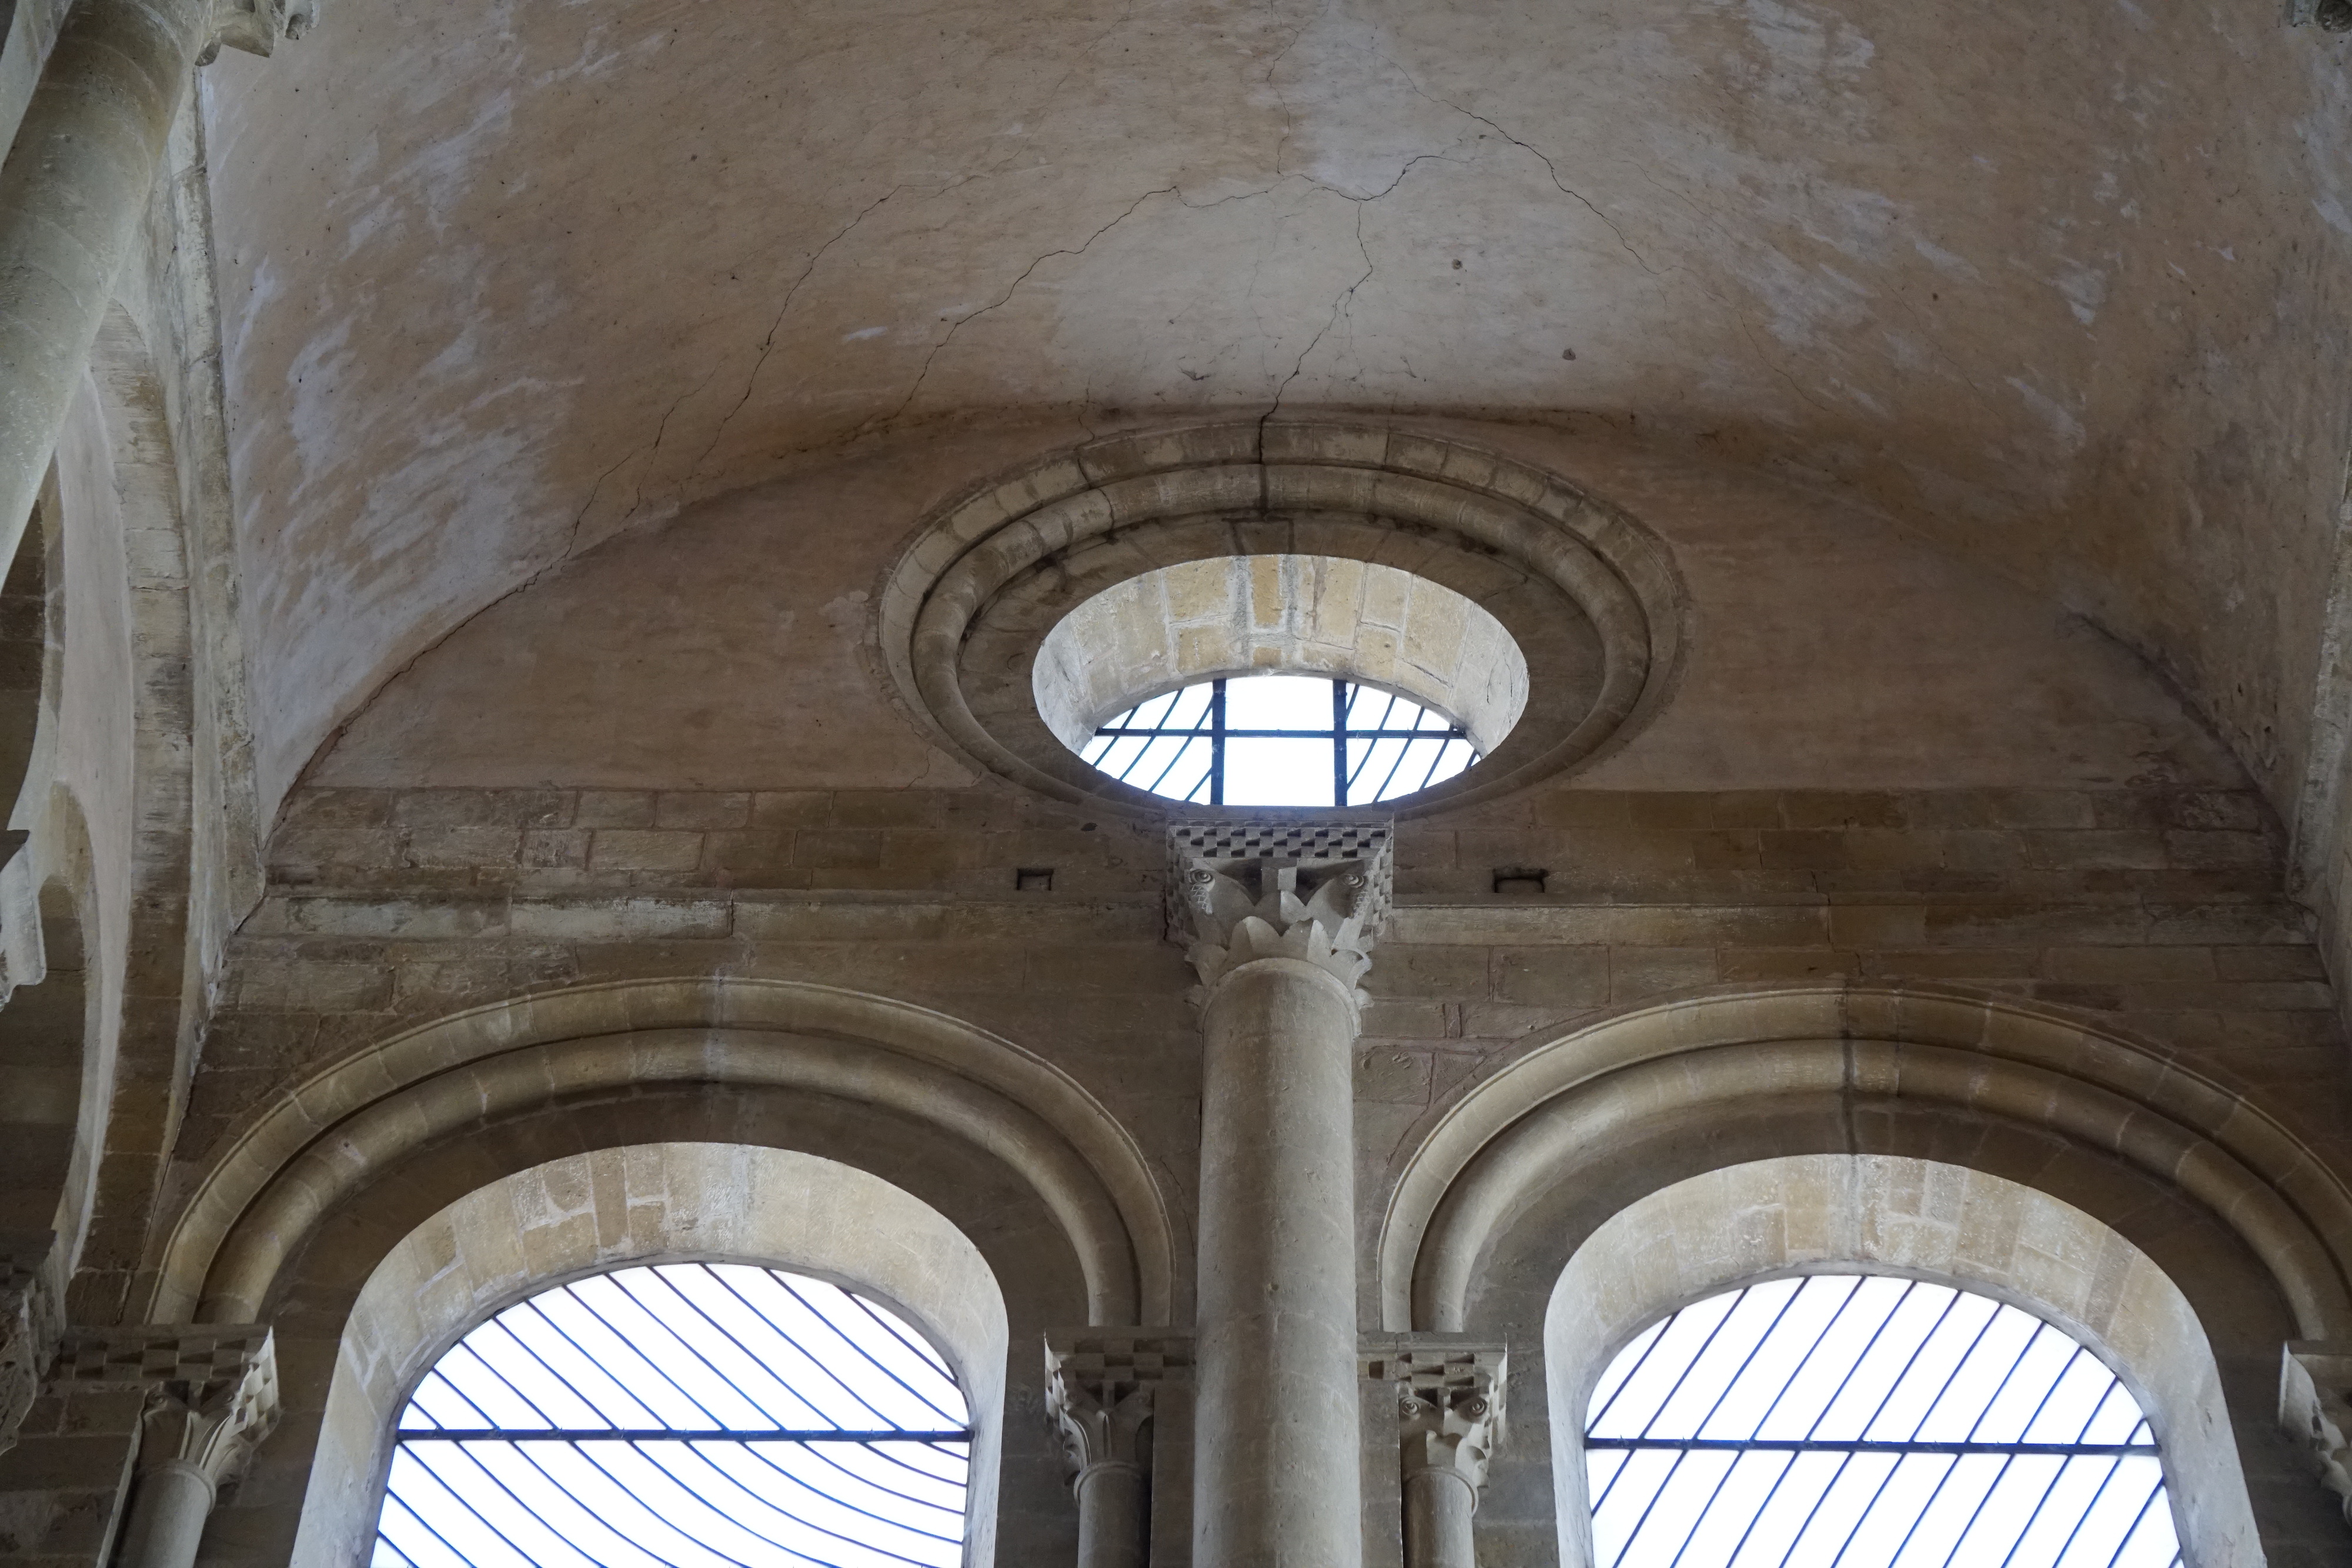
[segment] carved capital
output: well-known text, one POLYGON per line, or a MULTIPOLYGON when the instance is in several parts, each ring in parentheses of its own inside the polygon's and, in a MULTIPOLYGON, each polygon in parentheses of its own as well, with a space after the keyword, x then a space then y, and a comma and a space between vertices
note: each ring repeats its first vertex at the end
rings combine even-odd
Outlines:
POLYGON ((1146 1468, 1145 1429, 1153 1416, 1157 1392, 1166 1383, 1189 1380, 1192 1371, 1191 1337, 1132 1330, 1125 1333, 1091 1331, 1049 1333, 1045 1343, 1047 1414, 1062 1443, 1075 1490, 1082 1490, 1090 1476, 1107 1468, 1139 1472, 1146 1468))
POLYGON ((1401 1475, 1408 1482, 1420 1473, 1434 1472, 1460 1479, 1475 1497, 1484 1488, 1489 1462, 1503 1438, 1506 1426, 1507 1350, 1499 1344, 1475 1344, 1442 1336, 1425 1336, 1363 1349, 1361 1375, 1397 1386, 1401 1475))
POLYGON ((63 1333, 62 1311, 53 1274, 54 1233, 41 1232, 35 1236, 0 1239, 0 1453, 12 1446, 40 1387, 43 1375, 57 1356, 63 1333))
POLYGON ((1320 822, 1240 821, 1218 824, 1180 824, 1171 829, 1171 936, 1188 942, 1188 956, 1202 981, 1202 1000, 1231 971, 1260 958, 1286 957, 1307 962, 1329 973, 1360 998, 1355 986, 1370 966, 1372 943, 1385 919, 1391 879, 1391 827, 1387 822, 1320 822))
POLYGON ((268 57, 281 39, 298 39, 316 23, 320 0, 213 0, 212 37, 199 57, 199 64, 209 63, 224 46, 268 57))
POLYGON ((179 1325, 162 1327, 68 1331, 55 1378, 60 1387, 140 1387, 148 1391, 138 1463, 142 1471, 175 1468, 192 1470, 215 1490, 236 1475, 274 1427, 280 1413, 272 1331, 262 1325, 179 1325))
POLYGON ((2352 1343, 2298 1342, 2286 1344, 2283 1359, 2280 1406, 2280 1423, 2299 1444, 2321 1485, 2334 1496, 2348 1524, 2352 1522, 2352 1343))

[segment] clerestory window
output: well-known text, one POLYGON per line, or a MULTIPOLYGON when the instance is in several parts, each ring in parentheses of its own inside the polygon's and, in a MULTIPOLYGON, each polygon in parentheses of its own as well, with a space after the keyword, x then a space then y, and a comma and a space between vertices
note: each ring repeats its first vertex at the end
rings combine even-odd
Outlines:
POLYGON ((695 1263, 629 1268, 551 1289, 506 1310, 469 1333, 426 1374, 401 1418, 373 1561, 376 1568, 948 1568, 961 1561, 971 1427, 966 1402, 948 1364, 917 1331, 881 1303, 814 1278, 749 1265, 695 1263))
POLYGON ((2145 1413, 2115 1373, 2067 1333, 2011 1305, 1933 1283, 1884 1276, 1818 1275, 1763 1282, 1692 1304, 1651 1328, 1616 1355, 1591 1397, 1585 1439, 1596 1563, 1601 1568, 2176 1568, 2181 1560, 2160 1453, 2145 1413))
POLYGON ((1326 676, 1259 675, 1207 681, 1148 700, 1103 723, 1081 755, 1086 762, 1122 781, 1169 799, 1217 805, 1329 807, 1360 805, 1412 794, 1456 776, 1480 757, 1463 727, 1437 712, 1381 689, 1326 676))

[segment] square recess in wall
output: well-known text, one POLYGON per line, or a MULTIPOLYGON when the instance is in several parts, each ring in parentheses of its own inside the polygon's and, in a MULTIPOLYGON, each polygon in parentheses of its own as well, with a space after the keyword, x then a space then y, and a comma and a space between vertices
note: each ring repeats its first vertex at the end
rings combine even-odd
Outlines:
POLYGON ((1055 873, 1053 868, 1018 868, 1015 874, 1016 891, 1026 893, 1044 893, 1052 891, 1055 873))
POLYGON ((1506 867, 1494 869, 1492 885, 1494 894, 1509 896, 1540 896, 1546 892, 1549 872, 1544 868, 1506 867))

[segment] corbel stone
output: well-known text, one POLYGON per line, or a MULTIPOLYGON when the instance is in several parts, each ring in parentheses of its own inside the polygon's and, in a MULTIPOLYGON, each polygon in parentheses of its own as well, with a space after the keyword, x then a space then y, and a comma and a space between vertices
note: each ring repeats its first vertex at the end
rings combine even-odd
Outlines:
POLYGON ((2291 1342, 2285 1345, 2283 1358, 2279 1416, 2282 1425, 2301 1446, 2320 1484, 2335 1498, 2348 1524, 2352 1522, 2352 1342, 2291 1342))
POLYGON ((0 1239, 0 1453, 13 1446, 26 1416, 42 1385, 43 1375, 56 1359, 64 1333, 62 1310, 52 1267, 57 1238, 51 1231, 27 1237, 0 1239))
POLYGON ((68 1330, 52 1382, 60 1390, 138 1387, 147 1392, 138 1466, 142 1474, 169 1469, 201 1479, 207 1498, 236 1475, 275 1426, 280 1413, 273 1334, 266 1325, 176 1325, 158 1327, 68 1330))
POLYGON ((1357 985, 1370 964, 1370 951, 1386 919, 1392 880, 1392 824, 1387 821, 1308 822, 1245 820, 1217 823, 1182 823, 1171 827, 1170 936, 1188 945, 1188 956, 1202 983, 1200 1000, 1231 970, 1260 958, 1286 957, 1306 961, 1334 976, 1362 1002, 1357 985))

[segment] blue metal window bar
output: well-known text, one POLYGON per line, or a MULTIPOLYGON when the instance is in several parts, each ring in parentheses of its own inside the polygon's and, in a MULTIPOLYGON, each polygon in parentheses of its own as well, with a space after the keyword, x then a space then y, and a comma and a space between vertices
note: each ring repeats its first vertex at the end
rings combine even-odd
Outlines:
POLYGON ((887 1308, 822 1281, 742 1264, 681 1264, 626 1269, 549 1290, 496 1315, 452 1347, 423 1379, 400 1421, 372 1568, 952 1568, 961 1561, 972 1423, 950 1368, 919 1334, 887 1308))
POLYGON ((2146 1416, 2116 1374, 2064 1332, 2011 1305, 1924 1281, 1850 1274, 1767 1281, 1692 1304, 1643 1333, 1614 1358, 1592 1394, 1584 1440, 1599 1568, 2181 1568, 2159 1450, 2146 1416))
POLYGON ((1463 727, 1409 699, 1372 687, 1334 678, 1281 676, 1298 686, 1328 685, 1328 721, 1318 696, 1311 716, 1301 701, 1294 718, 1276 725, 1246 727, 1229 724, 1229 689, 1242 680, 1266 681, 1261 676, 1213 680, 1155 697, 1115 716, 1096 729, 1082 758, 1116 779, 1158 795, 1195 803, 1360 805, 1412 794, 1454 777, 1480 758, 1463 727), (1329 799, 1234 800, 1233 745, 1255 740, 1324 742, 1329 752, 1329 799))

